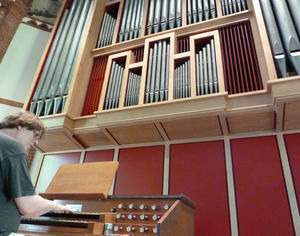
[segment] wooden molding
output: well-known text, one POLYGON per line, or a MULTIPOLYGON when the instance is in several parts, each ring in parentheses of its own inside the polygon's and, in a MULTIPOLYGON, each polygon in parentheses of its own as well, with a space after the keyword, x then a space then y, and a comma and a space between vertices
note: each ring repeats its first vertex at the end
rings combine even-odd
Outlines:
POLYGON ((3 104, 11 106, 16 107, 22 108, 24 104, 25 103, 16 102, 18 101, 9 100, 4 98, 0 98, 0 104, 3 104))

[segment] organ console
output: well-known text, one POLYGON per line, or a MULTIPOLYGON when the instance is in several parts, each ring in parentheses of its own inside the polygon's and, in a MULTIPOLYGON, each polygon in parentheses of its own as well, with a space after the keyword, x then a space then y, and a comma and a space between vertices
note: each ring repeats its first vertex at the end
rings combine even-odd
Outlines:
POLYGON ((134 236, 145 235, 154 236, 158 235, 163 236, 183 236, 194 236, 194 213, 195 205, 186 197, 182 195, 177 195, 171 196, 167 195, 143 196, 107 196, 110 185, 117 169, 118 162, 95 162, 97 163, 73 164, 64 165, 60 168, 47 189, 46 193, 40 195, 52 199, 58 203, 68 205, 71 209, 75 209, 73 213, 48 213, 39 217, 22 217, 18 233, 26 235, 84 235, 88 236, 99 235, 127 235, 134 236), (93 183, 83 185, 87 179, 95 179, 93 183), (97 172, 86 175, 92 169, 97 172), (91 188, 97 191, 92 193, 91 188), (82 178, 85 173, 86 177, 82 178))

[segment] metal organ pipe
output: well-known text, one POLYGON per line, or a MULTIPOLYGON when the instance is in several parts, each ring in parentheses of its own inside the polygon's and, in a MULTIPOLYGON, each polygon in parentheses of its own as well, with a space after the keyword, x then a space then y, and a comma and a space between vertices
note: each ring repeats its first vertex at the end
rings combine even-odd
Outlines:
POLYGON ((79 5, 77 6, 76 10, 66 37, 64 43, 60 56, 59 56, 57 64, 55 68, 52 80, 50 87, 45 95, 46 96, 45 107, 44 115, 49 115, 53 106, 54 100, 55 94, 56 96, 56 91, 58 88, 63 86, 61 82, 62 75, 67 61, 70 50, 73 37, 74 36, 76 27, 79 21, 81 11, 84 5, 84 1, 79 1, 79 5))
POLYGON ((149 5, 147 23, 147 33, 148 35, 154 33, 160 32, 163 31, 177 27, 180 27, 182 24, 182 9, 181 0, 150 0, 149 5))
POLYGON ((113 61, 111 70, 110 77, 106 94, 104 109, 110 109, 117 108, 119 105, 120 99, 120 95, 123 78, 124 70, 124 66, 118 63, 121 63, 119 62, 113 61))
POLYGON ((260 2, 267 30, 272 51, 273 56, 277 70, 278 75, 281 77, 286 77, 287 73, 287 69, 291 67, 290 72, 294 72, 300 76, 300 43, 299 39, 300 35, 300 20, 299 13, 295 11, 300 10, 299 4, 292 0, 272 0, 270 1, 260 0, 260 2))
POLYGON ((196 58, 196 93, 198 96, 207 94, 218 93, 218 83, 216 63, 216 57, 215 52, 214 41, 215 40, 211 39, 207 42, 203 43, 198 46, 198 49, 195 56, 196 58))
POLYGON ((97 46, 98 48, 106 46, 113 44, 112 43, 113 36, 116 22, 116 16, 113 14, 109 12, 105 12, 103 18, 101 27, 98 40, 97 46))
POLYGON ((192 24, 198 22, 202 22, 200 21, 211 19, 216 17, 216 11, 215 0, 187 0, 187 15, 188 17, 187 22, 188 24, 192 24))
MULTIPOLYGON (((141 25, 143 16, 144 0, 126 0, 125 2, 123 14, 121 21, 121 25, 119 33, 119 42, 125 41, 139 37, 141 33, 141 25)), ((153 22, 153 18, 149 21, 153 22)), ((151 2, 150 5, 152 7, 151 2)))
POLYGON ((168 84, 169 56, 169 43, 167 40, 164 40, 153 43, 149 50, 148 67, 146 84, 145 95, 145 103, 149 103, 167 100, 168 98, 168 84))
POLYGON ((280 36, 276 23, 275 17, 273 13, 271 4, 269 0, 260 0, 261 7, 262 9, 263 15, 267 28, 268 35, 270 40, 270 44, 275 63, 278 72, 281 78, 282 77, 286 77, 286 59, 284 50, 280 36))
MULTIPOLYGON (((66 18, 68 17, 69 10, 65 10, 62 19, 55 37, 53 41, 53 43, 45 63, 45 65, 40 78, 36 89, 33 98, 31 102, 30 111, 38 113, 38 116, 41 112, 41 109, 38 109, 38 112, 36 112, 36 108, 40 94, 44 88, 44 84, 46 83, 47 73, 48 75, 51 66, 53 66, 53 59, 57 49, 58 44, 60 40, 62 32, 64 28, 66 22, 66 18)), ((41 107, 41 106, 42 105, 38 106, 41 107)))
POLYGON ((55 114, 63 110, 73 72, 79 46, 82 35, 92 4, 93 0, 84 1, 82 0, 74 0, 70 10, 65 9, 62 19, 55 36, 47 58, 39 81, 31 102, 30 111, 35 113, 37 116, 55 114))
POLYGON ((64 107, 69 89, 70 82, 72 77, 71 76, 73 73, 75 65, 75 58, 77 58, 79 46, 80 44, 81 36, 83 32, 87 17, 91 7, 91 1, 85 1, 79 21, 74 34, 73 37, 71 45, 62 75, 60 84, 56 91, 54 102, 53 114, 55 114, 64 107))
POLYGON ((247 5, 246 0, 222 0, 221 2, 222 14, 225 15, 231 14, 246 10, 248 9, 247 5))

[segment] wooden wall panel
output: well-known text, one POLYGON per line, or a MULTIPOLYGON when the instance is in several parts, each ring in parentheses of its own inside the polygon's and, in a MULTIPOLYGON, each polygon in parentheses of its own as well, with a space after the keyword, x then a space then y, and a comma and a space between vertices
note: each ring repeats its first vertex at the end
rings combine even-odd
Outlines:
POLYGON ((183 194, 190 198, 196 205, 195 222, 195 235, 221 235, 223 236, 230 235, 230 225, 228 203, 226 179, 225 166, 224 144, 223 141, 214 141, 210 142, 171 145, 170 162, 170 183, 169 194, 183 194))
POLYGON ((284 135, 285 143, 291 170, 296 193, 297 197, 298 205, 299 207, 300 201, 300 155, 299 157, 300 151, 300 134, 286 134, 288 135, 284 135))
POLYGON ((106 67, 108 59, 107 55, 102 57, 96 58, 94 60, 92 71, 90 77, 88 88, 86 94, 85 100, 81 115, 89 115, 93 114, 93 112, 98 110, 99 101, 102 89, 102 85, 104 80, 106 67))
POLYGON ((161 195, 163 190, 163 174, 164 152, 164 146, 150 146, 152 147, 129 148, 124 149, 120 149, 119 156, 119 167, 117 172, 115 184, 114 195, 161 195))
POLYGON ((262 79, 261 78, 257 56, 255 49, 254 42, 250 22, 243 22, 238 24, 227 26, 220 29, 220 35, 221 47, 223 55, 224 75, 226 91, 230 94, 234 94, 247 92, 259 90, 263 89, 262 79))
POLYGON ((45 155, 40 172, 36 186, 36 191, 40 193, 41 193, 45 192, 49 184, 50 183, 59 167, 64 164, 79 163, 81 154, 80 152, 75 152, 73 153, 69 153, 55 154, 45 155))
POLYGON ((103 150, 91 151, 87 151, 85 154, 84 162, 98 162, 109 161, 113 161, 114 154, 114 150, 110 149, 112 150, 103 150))
POLYGON ((240 235, 248 236, 259 235, 295 235, 292 222, 287 195, 285 185, 279 153, 275 136, 260 137, 237 139, 231 141, 231 146, 234 174, 237 208, 238 222, 240 235))

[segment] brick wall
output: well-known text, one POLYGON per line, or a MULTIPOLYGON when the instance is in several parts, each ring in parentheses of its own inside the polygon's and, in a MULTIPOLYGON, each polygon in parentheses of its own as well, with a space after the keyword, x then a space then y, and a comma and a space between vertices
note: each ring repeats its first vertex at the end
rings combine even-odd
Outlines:
POLYGON ((27 16, 27 11, 31 4, 32 0, 2 0, 2 5, 0 8, 0 63, 5 53, 18 27, 18 26, 21 22, 23 17, 27 16))

